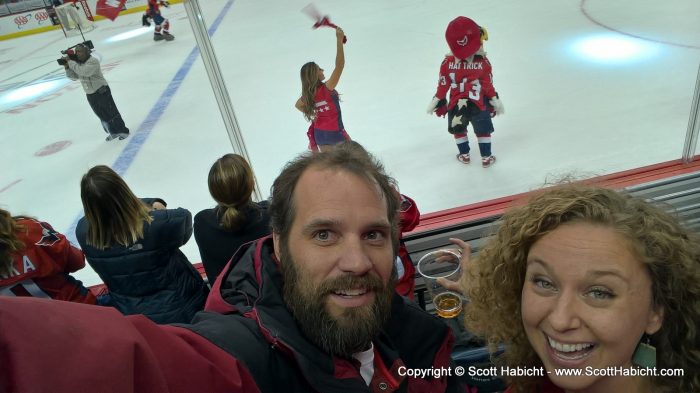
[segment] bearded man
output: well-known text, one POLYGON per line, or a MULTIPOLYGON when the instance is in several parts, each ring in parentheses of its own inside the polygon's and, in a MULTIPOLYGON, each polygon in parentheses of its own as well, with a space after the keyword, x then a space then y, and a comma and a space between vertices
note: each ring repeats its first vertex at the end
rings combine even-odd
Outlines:
MULTIPOLYGON (((398 200, 394 196, 391 179, 385 175, 382 166, 356 142, 345 142, 330 151, 303 155, 288 164, 274 183, 270 208, 273 236, 260 239, 239 250, 214 284, 205 312, 199 313, 190 325, 154 326, 143 320, 100 320, 101 325, 117 325, 120 334, 117 343, 104 344, 123 349, 130 342, 126 357, 139 366, 128 369, 132 390, 148 390, 154 386, 141 383, 156 375, 172 390, 186 391, 185 387, 196 387, 196 391, 264 392, 463 392, 455 373, 448 374, 453 339, 446 324, 394 293, 396 274, 394 267, 398 242, 397 226, 398 200), (421 375, 416 375, 415 370, 427 370, 421 375)), ((25 334, 29 323, 18 309, 0 303, 0 324, 14 326, 21 325, 25 330, 0 333, 0 349, 8 336, 25 334)), ((101 381, 117 379, 116 371, 124 362, 123 356, 115 366, 115 360, 103 361, 88 371, 83 361, 81 373, 98 373, 101 381)), ((12 372, 21 374, 23 355, 29 348, 13 344, 12 372)), ((52 390, 67 379, 43 374, 40 382, 53 379, 52 390)), ((73 323, 71 328, 85 334, 85 323, 73 323)), ((80 312, 77 321, 89 319, 86 312, 80 312)), ((90 340, 104 341, 105 332, 90 340)), ((68 345, 80 345, 77 339, 69 341, 68 345)), ((43 318, 56 318, 55 312, 43 318)), ((16 391, 23 386, 10 386, 16 391)))

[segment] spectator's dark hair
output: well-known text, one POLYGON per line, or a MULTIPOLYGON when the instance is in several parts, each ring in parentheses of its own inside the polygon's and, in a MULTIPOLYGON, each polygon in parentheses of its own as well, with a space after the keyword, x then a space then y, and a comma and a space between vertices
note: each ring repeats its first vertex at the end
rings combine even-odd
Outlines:
POLYGON ((281 243, 286 245, 291 226, 295 217, 295 205, 294 190, 302 174, 309 168, 317 168, 349 172, 363 179, 369 184, 378 188, 386 204, 388 217, 387 218, 391 226, 392 242, 395 252, 398 247, 398 216, 399 204, 395 195, 394 180, 386 174, 382 164, 369 153, 359 144, 353 141, 346 141, 325 152, 308 152, 299 156, 287 164, 281 173, 274 181, 271 192, 271 204, 269 209, 272 229, 279 237, 281 243))
POLYGON ((208 180, 208 186, 210 194, 218 204, 216 210, 220 225, 227 230, 236 230, 240 228, 245 218, 241 210, 245 207, 251 204, 251 197, 255 184, 254 176, 250 166, 243 156, 235 154, 226 154, 215 162, 209 171, 208 180))

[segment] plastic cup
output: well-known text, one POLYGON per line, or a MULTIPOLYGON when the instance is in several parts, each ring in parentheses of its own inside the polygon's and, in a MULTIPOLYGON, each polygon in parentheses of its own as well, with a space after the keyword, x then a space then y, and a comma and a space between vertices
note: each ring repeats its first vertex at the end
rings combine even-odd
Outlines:
POLYGON ((460 294, 449 290, 437 283, 437 278, 444 278, 451 281, 458 281, 461 275, 460 262, 461 254, 455 250, 442 249, 430 252, 421 257, 417 265, 417 269, 419 273, 424 279, 427 291, 432 300, 437 315, 444 318, 452 318, 460 314, 462 310, 463 298, 460 294))

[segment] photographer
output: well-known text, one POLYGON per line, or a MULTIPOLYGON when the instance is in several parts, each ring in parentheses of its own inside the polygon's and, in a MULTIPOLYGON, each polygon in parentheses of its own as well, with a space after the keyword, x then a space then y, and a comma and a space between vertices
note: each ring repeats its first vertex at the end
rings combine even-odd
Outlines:
POLYGON ((89 103, 95 114, 100 118, 104 130, 109 134, 106 138, 106 142, 115 139, 123 140, 129 136, 129 130, 125 125, 121 116, 112 97, 110 88, 102 73, 98 59, 90 55, 90 49, 87 44, 79 44, 74 47, 74 54, 70 49, 66 51, 67 55, 58 62, 64 66, 68 78, 80 81, 85 92, 89 103))

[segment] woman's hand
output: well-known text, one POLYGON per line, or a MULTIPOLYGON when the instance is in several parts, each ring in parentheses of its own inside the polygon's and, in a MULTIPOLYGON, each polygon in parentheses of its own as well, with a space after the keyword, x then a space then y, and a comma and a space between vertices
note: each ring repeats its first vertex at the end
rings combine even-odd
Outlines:
MULTIPOLYGON (((463 275, 467 268, 470 258, 471 252, 471 248, 469 244, 463 240, 454 238, 449 238, 450 243, 457 245, 460 249, 456 250, 460 255, 460 267, 461 275, 463 275)), ((460 279, 456 281, 452 281, 444 278, 439 278, 435 281, 445 288, 451 291, 458 292, 456 293, 464 294, 463 288, 460 283, 461 279, 460 275, 460 279)))
POLYGON ((337 39, 339 42, 343 42, 345 35, 343 29, 339 27, 336 27, 336 35, 337 39))

